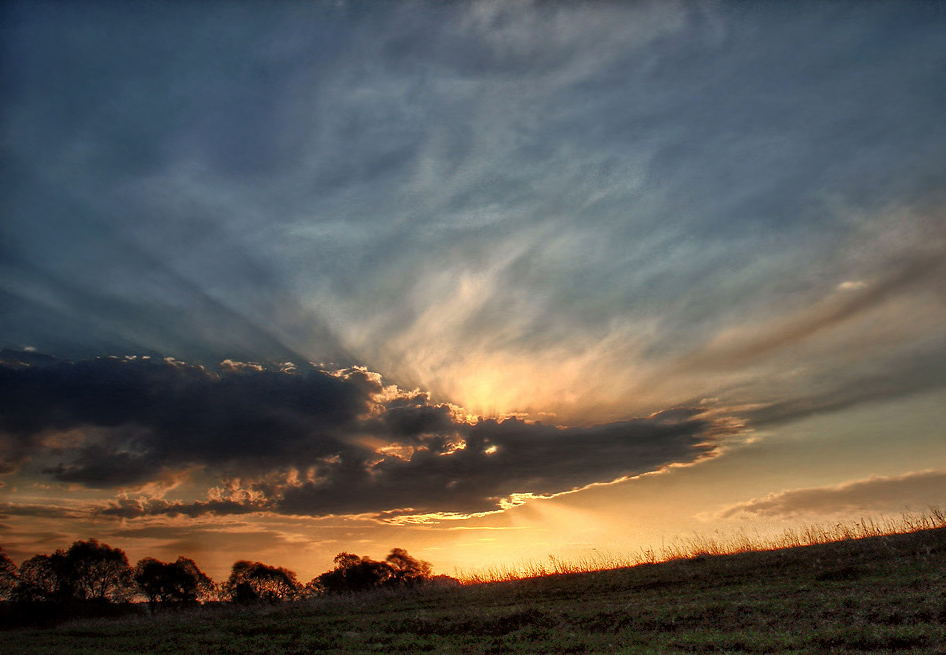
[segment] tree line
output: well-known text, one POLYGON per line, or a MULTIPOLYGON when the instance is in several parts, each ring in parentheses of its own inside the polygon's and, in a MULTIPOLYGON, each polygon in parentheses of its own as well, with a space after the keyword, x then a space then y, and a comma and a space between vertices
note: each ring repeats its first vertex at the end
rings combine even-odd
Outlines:
POLYGON ((335 567, 304 584, 288 569, 245 560, 234 562, 227 580, 219 585, 200 570, 195 561, 182 556, 173 562, 163 562, 148 556, 132 566, 124 552, 92 539, 74 542, 68 549, 59 549, 51 555, 36 555, 24 561, 19 567, 0 549, 0 600, 26 604, 126 603, 144 599, 152 609, 162 606, 195 604, 208 601, 220 601, 244 604, 281 602, 331 594, 355 593, 381 588, 401 588, 422 585, 433 579, 431 565, 410 555, 404 549, 394 548, 384 560, 378 561, 344 552, 334 558, 335 567))

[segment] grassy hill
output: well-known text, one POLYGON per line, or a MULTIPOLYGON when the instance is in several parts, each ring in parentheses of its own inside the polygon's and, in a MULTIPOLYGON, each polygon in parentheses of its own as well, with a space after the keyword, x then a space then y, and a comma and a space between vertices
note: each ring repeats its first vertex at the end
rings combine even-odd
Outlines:
POLYGON ((10 654, 192 653, 198 655, 221 653, 464 653, 946 653, 946 527, 915 532, 777 550, 691 558, 606 571, 566 574, 483 584, 323 598, 291 605, 248 608, 220 606, 146 617, 79 621, 50 629, 0 632, 0 652, 10 654))

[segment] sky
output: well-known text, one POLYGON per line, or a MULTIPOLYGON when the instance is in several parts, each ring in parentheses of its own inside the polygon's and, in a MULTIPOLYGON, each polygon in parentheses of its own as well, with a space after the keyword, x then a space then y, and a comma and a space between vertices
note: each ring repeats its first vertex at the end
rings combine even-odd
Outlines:
POLYGON ((557 557, 621 557, 697 535, 768 534, 793 526, 848 521, 946 505, 946 6, 928 2, 243 2, 6 2, 0 22, 0 546, 17 561, 93 536, 138 558, 188 556, 219 581, 238 558, 285 566, 306 580, 325 570, 341 550, 378 558, 400 546, 445 574, 557 557))

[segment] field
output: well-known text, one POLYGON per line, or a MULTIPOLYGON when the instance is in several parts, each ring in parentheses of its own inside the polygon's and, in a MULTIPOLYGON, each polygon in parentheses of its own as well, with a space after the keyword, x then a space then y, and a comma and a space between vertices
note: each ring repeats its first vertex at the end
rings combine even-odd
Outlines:
POLYGON ((197 655, 221 653, 467 653, 946 653, 946 527, 914 532, 773 550, 720 555, 701 554, 666 562, 602 571, 548 575, 534 578, 343 597, 327 597, 290 605, 243 608, 218 606, 139 617, 78 621, 52 628, 0 632, 0 654, 187 653, 197 655))

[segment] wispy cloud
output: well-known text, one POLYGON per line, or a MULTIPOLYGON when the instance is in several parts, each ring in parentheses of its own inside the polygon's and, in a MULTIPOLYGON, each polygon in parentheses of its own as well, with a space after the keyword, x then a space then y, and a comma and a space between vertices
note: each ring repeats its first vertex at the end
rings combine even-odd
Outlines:
POLYGON ((0 516, 16 516, 49 518, 66 520, 87 517, 95 509, 93 504, 87 503, 80 507, 74 504, 50 503, 6 502, 0 504, 0 516))
MULTIPOLYGON (((752 365, 785 344, 864 315, 865 303, 896 297, 893 272, 857 266, 847 254, 875 246, 847 216, 859 211, 870 224, 890 206, 919 207, 937 192, 944 177, 937 94, 927 76, 944 58, 938 31, 922 7, 903 12, 875 4, 850 13, 813 5, 798 10, 766 5, 743 10, 685 2, 576 5, 527 3, 422 5, 225 7, 218 11, 150 7, 114 12, 106 4, 54 14, 21 6, 11 13, 10 60, 19 62, 5 106, 6 151, 11 161, 0 284, 6 310, 0 321, 5 346, 32 345, 67 356, 143 352, 208 363, 229 358, 367 362, 393 379, 485 413, 553 411, 576 422, 659 411, 668 402, 635 381, 667 377, 667 363, 694 353, 694 364, 752 365), (793 316, 754 335, 735 353, 724 345, 775 309, 792 308, 793 316), (819 304, 825 291, 852 279, 866 282, 846 298, 819 304)), ((705 385, 676 382, 677 402, 705 394, 705 385)), ((907 226, 924 222, 904 212, 900 220, 907 226)))
POLYGON ((722 512, 721 516, 728 518, 744 514, 753 514, 769 517, 807 515, 823 515, 838 514, 850 516, 860 512, 895 512, 907 509, 924 509, 933 504, 946 503, 946 471, 933 470, 910 473, 898 476, 877 476, 833 486, 787 490, 732 506, 722 512))

